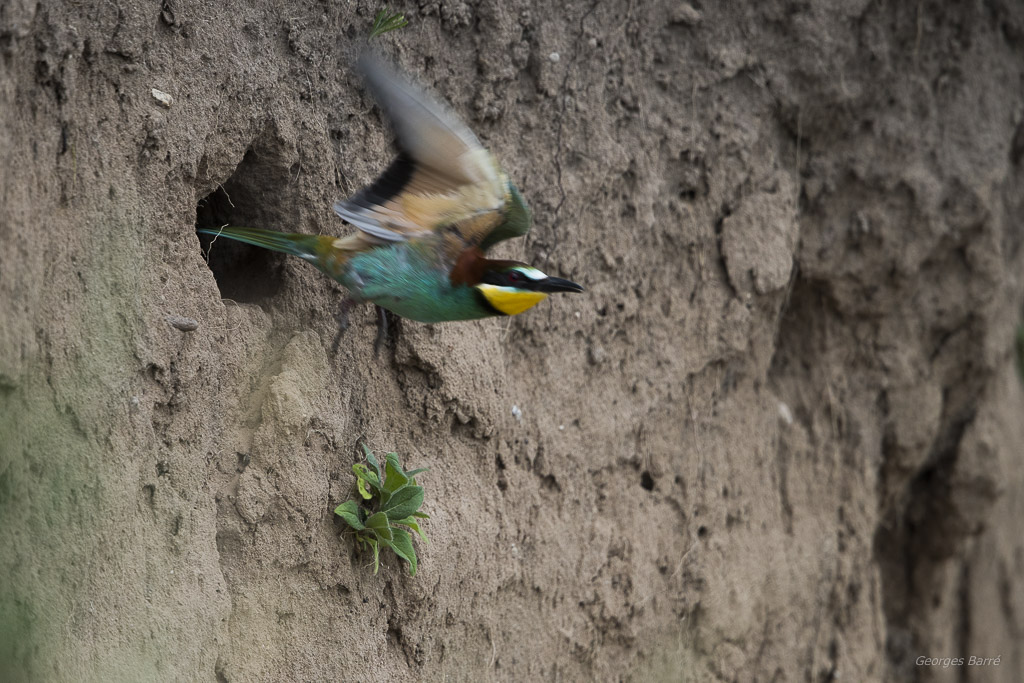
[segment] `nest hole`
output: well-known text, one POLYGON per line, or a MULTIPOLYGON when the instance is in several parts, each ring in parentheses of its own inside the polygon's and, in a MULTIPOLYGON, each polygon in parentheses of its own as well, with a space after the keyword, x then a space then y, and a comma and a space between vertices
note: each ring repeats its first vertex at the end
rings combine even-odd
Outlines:
MULTIPOLYGON (((196 208, 196 229, 216 229, 226 226, 280 229, 293 223, 284 204, 289 175, 287 166, 273 154, 258 153, 250 148, 230 177, 211 192, 200 199, 196 208)), ((198 237, 208 265, 215 278, 222 298, 244 303, 262 304, 275 296, 284 284, 287 255, 218 236, 200 233, 198 237)))

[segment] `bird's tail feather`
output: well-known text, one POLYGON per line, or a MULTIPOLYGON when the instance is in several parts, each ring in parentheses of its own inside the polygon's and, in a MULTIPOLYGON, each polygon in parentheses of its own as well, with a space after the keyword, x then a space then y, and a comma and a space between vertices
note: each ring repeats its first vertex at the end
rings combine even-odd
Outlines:
POLYGON ((225 227, 219 228, 201 228, 196 231, 218 237, 225 237, 264 248, 297 256, 307 260, 314 260, 318 258, 322 239, 332 240, 323 236, 299 234, 291 234, 274 231, 241 227, 225 227))

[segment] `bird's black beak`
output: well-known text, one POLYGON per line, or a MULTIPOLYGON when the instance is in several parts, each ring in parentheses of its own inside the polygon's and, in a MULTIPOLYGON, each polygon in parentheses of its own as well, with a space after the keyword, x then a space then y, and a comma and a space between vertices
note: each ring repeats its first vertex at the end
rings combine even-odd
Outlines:
POLYGON ((554 277, 550 277, 536 282, 533 288, 536 291, 548 293, 553 292, 583 292, 584 288, 578 284, 565 279, 554 277))

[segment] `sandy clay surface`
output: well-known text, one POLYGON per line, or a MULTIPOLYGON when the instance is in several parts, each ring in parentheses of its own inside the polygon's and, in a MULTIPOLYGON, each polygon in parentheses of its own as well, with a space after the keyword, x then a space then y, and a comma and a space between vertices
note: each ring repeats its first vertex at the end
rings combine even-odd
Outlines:
POLYGON ((586 294, 557 297, 514 319, 435 325, 399 322, 387 347, 374 356, 375 313, 359 307, 337 353, 330 353, 341 288, 299 260, 240 246, 205 258, 194 228, 220 222, 308 233, 348 234, 329 206, 372 180, 392 156, 391 135, 351 68, 380 6, 365 2, 7 0, 0 5, 0 673, 4 681, 160 680, 743 681, 1024 681, 1024 395, 1012 351, 1024 301, 1024 6, 1017 2, 565 2, 396 2, 410 25, 371 41, 450 103, 505 165, 536 213, 533 233, 496 251, 585 284, 586 294), (359 440, 424 467, 428 537, 416 578, 389 555, 377 577, 331 510, 352 494, 359 440), (997 666, 919 665, 919 658, 1000 657, 997 666))

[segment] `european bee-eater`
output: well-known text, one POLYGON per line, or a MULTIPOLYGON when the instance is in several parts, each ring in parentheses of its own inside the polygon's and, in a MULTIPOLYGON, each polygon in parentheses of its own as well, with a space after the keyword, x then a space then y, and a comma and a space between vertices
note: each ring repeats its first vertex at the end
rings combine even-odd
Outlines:
POLYGON ((335 203, 334 211, 359 231, 344 238, 319 235, 291 234, 245 227, 198 230, 301 257, 349 289, 355 301, 370 301, 403 317, 422 322, 465 320, 521 313, 542 301, 550 292, 581 292, 584 288, 573 282, 548 275, 519 261, 486 259, 484 252, 499 241, 527 234, 531 224, 530 209, 491 153, 484 149, 475 135, 445 107, 376 58, 365 54, 358 65, 368 88, 391 121, 401 153, 375 182, 348 200, 335 203))

